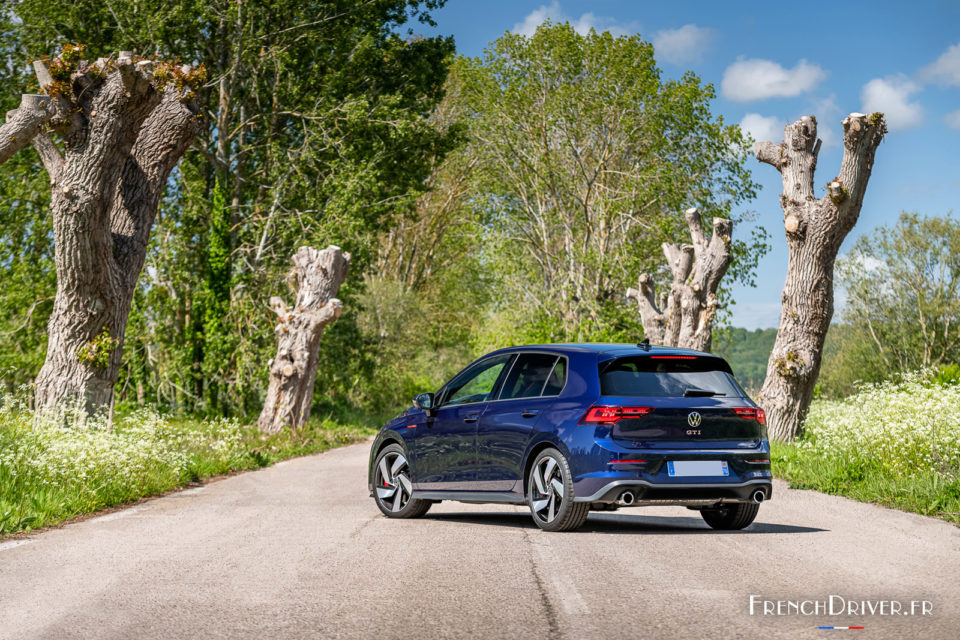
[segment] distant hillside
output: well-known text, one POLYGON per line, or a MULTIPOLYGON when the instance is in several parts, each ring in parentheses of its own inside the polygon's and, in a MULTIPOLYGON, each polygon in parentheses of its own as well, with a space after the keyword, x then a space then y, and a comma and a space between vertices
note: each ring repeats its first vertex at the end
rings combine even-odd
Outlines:
POLYGON ((749 331, 743 328, 726 328, 715 333, 712 351, 726 359, 730 364, 737 379, 747 391, 753 393, 761 387, 766 373, 767 363, 775 341, 777 330, 772 328, 749 331))

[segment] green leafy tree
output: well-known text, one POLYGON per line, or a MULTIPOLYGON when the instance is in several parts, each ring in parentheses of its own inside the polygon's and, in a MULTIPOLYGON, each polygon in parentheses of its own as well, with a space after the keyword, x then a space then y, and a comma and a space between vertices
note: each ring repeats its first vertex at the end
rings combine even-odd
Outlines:
MULTIPOLYGON (((488 335, 488 342, 500 342, 504 333, 518 340, 636 339, 642 334, 635 313, 624 310, 624 294, 642 272, 650 272, 665 280, 667 268, 658 257, 660 243, 683 238, 687 229, 681 211, 694 205, 708 217, 729 218, 733 207, 753 195, 755 187, 745 167, 747 151, 742 132, 709 112, 715 89, 691 72, 676 80, 663 80, 654 58, 653 47, 638 36, 613 37, 609 32, 580 35, 568 24, 545 24, 530 37, 506 33, 482 57, 459 59, 454 72, 462 77, 469 135, 478 160, 475 201, 488 218, 484 246, 502 279, 503 305, 488 335)), ((735 263, 732 271, 735 277, 743 272, 735 263)))
MULTIPOLYGON (((121 0, 116 2, 23 0, 7 5, 16 16, 7 55, 16 62, 48 54, 64 41, 85 42, 90 57, 126 50, 206 63, 210 80, 201 97, 207 124, 171 179, 151 241, 145 273, 131 319, 133 349, 121 370, 121 400, 162 402, 176 408, 248 413, 259 409, 268 358, 272 355, 274 319, 264 301, 283 289, 290 256, 300 245, 337 243, 354 255, 354 274, 361 274, 374 255, 373 243, 384 221, 413 206, 435 161, 453 146, 454 137, 436 128, 427 117, 441 96, 453 42, 448 37, 423 38, 402 30, 406 22, 432 23, 429 13, 443 4, 442 0, 354 0, 250 2, 239 0, 121 0), (219 188, 224 206, 211 206, 219 188)), ((318 386, 339 395, 354 387, 358 375, 369 368, 366 346, 349 312, 324 338, 333 348, 323 351, 318 386)), ((348 283, 340 293, 348 309, 353 289, 348 283)))
POLYGON ((916 213, 903 213, 895 225, 879 227, 871 233, 860 237, 848 256, 838 264, 838 278, 848 295, 843 313, 844 327, 838 336, 844 347, 836 356, 828 359, 828 368, 823 383, 841 394, 852 392, 855 380, 873 382, 888 379, 898 372, 941 366, 960 362, 960 222, 949 216, 921 216, 916 213))

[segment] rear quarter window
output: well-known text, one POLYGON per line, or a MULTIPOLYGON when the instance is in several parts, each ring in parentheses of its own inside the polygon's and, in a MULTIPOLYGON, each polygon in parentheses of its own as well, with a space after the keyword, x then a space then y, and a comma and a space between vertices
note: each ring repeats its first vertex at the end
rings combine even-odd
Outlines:
POLYGON ((605 396, 649 397, 677 397, 692 396, 741 397, 745 395, 730 373, 729 365, 720 358, 707 357, 679 358, 664 356, 639 356, 620 358, 600 364, 599 377, 601 394, 605 396))

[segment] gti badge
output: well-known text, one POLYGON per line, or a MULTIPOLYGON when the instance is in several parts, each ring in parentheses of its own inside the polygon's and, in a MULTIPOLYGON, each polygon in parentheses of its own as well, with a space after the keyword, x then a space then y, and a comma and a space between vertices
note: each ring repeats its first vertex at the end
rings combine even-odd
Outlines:
POLYGON ((699 427, 702 421, 702 418, 699 412, 694 411, 689 413, 687 418, 688 424, 692 427, 699 427))

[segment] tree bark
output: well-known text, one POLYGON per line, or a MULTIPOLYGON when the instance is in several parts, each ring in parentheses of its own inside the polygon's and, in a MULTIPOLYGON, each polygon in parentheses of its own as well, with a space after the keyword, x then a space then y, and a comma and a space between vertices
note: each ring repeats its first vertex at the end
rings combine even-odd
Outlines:
POLYGON ((886 131, 883 115, 852 113, 843 120, 844 152, 839 175, 827 185, 827 194, 818 200, 814 195, 814 177, 820 145, 815 117, 805 117, 786 127, 783 143, 761 142, 756 145, 757 159, 781 171, 784 191, 780 196, 789 253, 788 271, 782 297, 782 310, 776 341, 768 363, 767 373, 758 401, 766 413, 771 439, 790 441, 800 435, 804 418, 809 407, 821 363, 823 343, 834 312, 834 263, 841 244, 857 221, 873 164, 875 152, 886 131))
POLYGON ((34 62, 38 80, 47 96, 25 96, 20 108, 10 113, 0 132, 0 163, 31 141, 50 175, 57 291, 49 323, 46 359, 35 382, 35 403, 38 411, 48 411, 66 402, 80 402, 87 414, 110 411, 120 363, 126 323, 160 196, 170 172, 200 128, 194 90, 202 80, 203 71, 150 60, 136 60, 131 52, 120 52, 116 60, 101 59, 92 64, 78 59, 80 48, 66 47, 60 57, 47 62, 34 62), (48 124, 62 139, 63 152, 50 138, 43 126, 48 124))
POLYGON ((682 245, 663 243, 662 248, 673 277, 670 291, 662 293, 658 305, 652 276, 643 273, 639 279, 639 288, 627 290, 627 297, 636 300, 646 336, 654 344, 706 351, 710 351, 712 336, 712 324, 717 308, 717 288, 731 261, 731 244, 732 220, 714 217, 712 235, 708 240, 704 234, 701 214, 695 207, 685 212, 692 243, 682 245))
POLYGON ((270 379, 266 398, 258 423, 260 430, 269 433, 276 433, 286 427, 296 430, 302 427, 309 418, 317 369, 320 339, 325 326, 340 317, 343 305, 335 296, 346 277, 351 256, 332 245, 321 251, 311 247, 301 247, 293 257, 298 291, 294 307, 289 309, 280 297, 272 297, 269 302, 279 319, 276 331, 278 342, 277 356, 269 362, 270 379))

